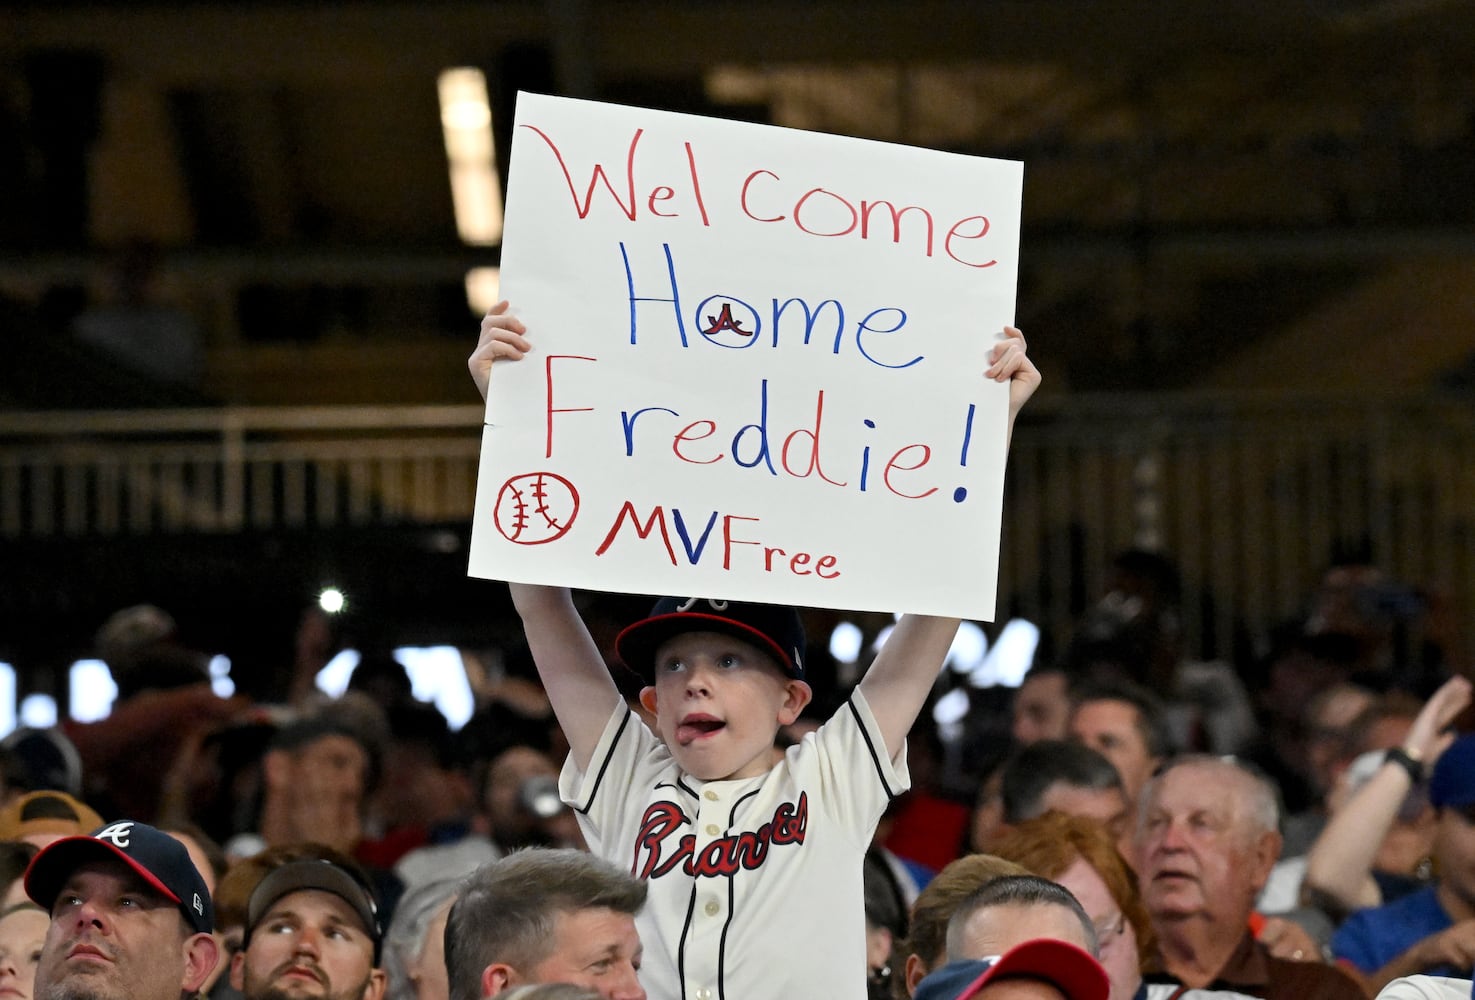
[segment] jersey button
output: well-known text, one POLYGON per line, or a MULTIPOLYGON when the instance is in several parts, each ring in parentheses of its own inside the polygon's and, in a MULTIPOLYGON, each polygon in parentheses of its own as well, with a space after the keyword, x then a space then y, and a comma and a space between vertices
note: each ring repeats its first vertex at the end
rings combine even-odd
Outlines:
POLYGON ((719 913, 721 908, 719 902, 712 900, 706 903, 704 908, 705 912, 708 916, 715 916, 719 913))
POLYGON ((705 829, 705 832, 710 836, 716 836, 720 834, 721 828, 714 824, 708 824, 705 829))
POLYGON ((695 995, 696 1000, 711 1000, 712 992, 709 988, 703 987, 696 990, 694 995, 695 995))
POLYGON ((702 793, 704 798, 710 801, 717 801, 719 797, 715 791, 710 790, 706 790, 702 793))

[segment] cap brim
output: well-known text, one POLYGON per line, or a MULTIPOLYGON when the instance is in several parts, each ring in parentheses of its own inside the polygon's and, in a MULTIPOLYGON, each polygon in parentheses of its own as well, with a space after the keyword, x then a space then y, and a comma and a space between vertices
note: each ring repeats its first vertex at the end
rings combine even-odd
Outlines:
POLYGON ((83 835, 64 838, 47 846, 33 859, 24 876, 24 885, 27 895, 36 903, 49 912, 53 909, 55 901, 66 881, 77 868, 88 861, 97 859, 121 861, 153 889, 176 906, 183 904, 180 898, 151 872, 109 841, 83 835))
POLYGON ((789 654, 780 647, 765 633, 741 622, 714 614, 687 611, 650 617, 630 625, 619 633, 615 641, 615 653, 627 667, 649 683, 653 677, 656 652, 663 643, 681 634, 705 631, 732 636, 753 644, 774 658, 787 676, 798 676, 789 654))
POLYGON ((1111 982, 1099 961, 1083 949, 1062 940, 1041 938, 1024 942, 1004 954, 959 994, 957 1000, 969 1000, 985 986, 1000 979, 1022 977, 1038 979, 1056 985, 1069 1000, 1108 1000, 1111 982))
POLYGON ((377 945, 382 935, 374 903, 367 888, 353 876, 336 865, 325 860, 307 860, 286 863, 267 874, 252 892, 248 902, 247 929, 254 929, 277 901, 294 892, 313 890, 327 892, 343 900, 358 916, 366 932, 377 945))

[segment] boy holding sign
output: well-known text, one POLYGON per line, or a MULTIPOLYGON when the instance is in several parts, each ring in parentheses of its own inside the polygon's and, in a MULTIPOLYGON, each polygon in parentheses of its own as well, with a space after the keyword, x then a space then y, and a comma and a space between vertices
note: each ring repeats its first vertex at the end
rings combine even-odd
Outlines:
MULTIPOLYGON (((848 702, 818 731, 775 763, 774 738, 780 726, 793 722, 812 697, 803 672, 804 637, 797 610, 777 606, 692 598, 666 598, 616 639, 617 654, 646 681, 639 701, 656 719, 655 734, 626 706, 567 589, 515 584, 510 589, 542 680, 572 750, 559 784, 594 852, 625 865, 650 883, 649 901, 639 921, 646 957, 641 979, 651 998, 853 997, 866 993, 861 861, 886 803, 910 784, 904 761, 905 737, 933 686, 959 624, 956 619, 903 615, 848 702)), ((534 348, 504 301, 485 317, 469 367, 484 398, 493 361, 521 359, 534 348)), ((1009 386, 1009 427, 1041 380, 1019 331, 1007 327, 984 376, 1009 386)))

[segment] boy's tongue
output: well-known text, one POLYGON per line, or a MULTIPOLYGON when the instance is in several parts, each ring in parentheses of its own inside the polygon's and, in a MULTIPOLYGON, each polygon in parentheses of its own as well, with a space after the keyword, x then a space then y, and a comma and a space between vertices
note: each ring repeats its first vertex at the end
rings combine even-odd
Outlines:
POLYGON ((721 720, 712 716, 700 714, 693 714, 683 719, 678 725, 676 736, 681 743, 686 744, 716 732, 726 724, 721 720))

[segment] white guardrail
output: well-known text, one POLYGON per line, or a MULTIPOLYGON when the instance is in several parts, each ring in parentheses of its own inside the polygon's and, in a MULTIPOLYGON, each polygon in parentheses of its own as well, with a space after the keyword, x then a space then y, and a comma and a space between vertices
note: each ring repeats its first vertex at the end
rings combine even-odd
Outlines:
MULTIPOLYGON (((1132 545, 1161 550, 1177 560, 1185 585, 1184 629, 1201 656, 1227 656, 1235 632, 1257 634, 1300 609, 1337 545, 1364 540, 1376 564, 1397 580, 1444 590, 1461 622, 1475 621, 1475 413, 1463 402, 1392 399, 1165 395, 1036 400, 1015 436, 1008 477, 1001 558, 1000 618, 1023 614, 1056 636, 1066 635, 1083 602, 1101 591, 1111 555, 1132 545)), ((93 412, 0 412, 0 541, 469 521, 472 515, 482 412, 480 405, 447 406, 259 408, 93 412)))

